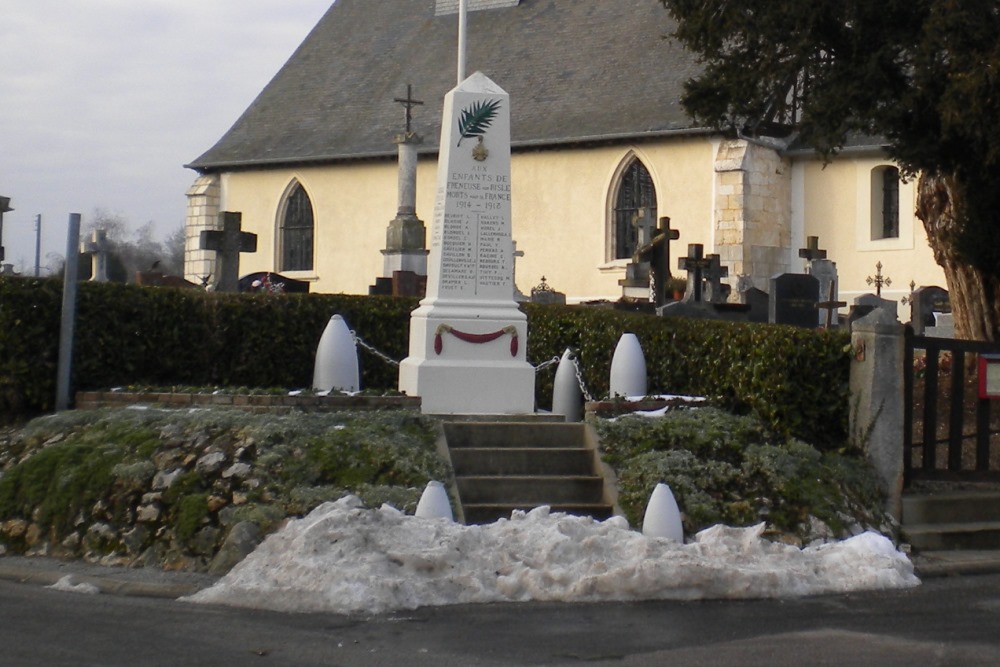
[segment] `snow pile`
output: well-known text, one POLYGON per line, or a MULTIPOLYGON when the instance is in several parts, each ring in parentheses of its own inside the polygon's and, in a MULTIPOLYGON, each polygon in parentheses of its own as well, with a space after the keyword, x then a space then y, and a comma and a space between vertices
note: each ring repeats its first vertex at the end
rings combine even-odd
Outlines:
POLYGON ((57 582, 45 588, 67 592, 71 592, 85 594, 100 594, 100 589, 96 586, 86 582, 76 583, 72 575, 67 575, 60 578, 57 582))
POLYGON ((632 531, 622 517, 603 521, 551 512, 545 506, 489 525, 464 526, 444 520, 410 517, 386 505, 377 510, 364 509, 357 497, 349 496, 334 503, 326 503, 272 535, 219 582, 185 600, 287 611, 322 611, 340 613, 376 613, 434 605, 536 600, 559 601, 786 597, 867 589, 905 588, 918 585, 911 562, 883 536, 868 532, 843 542, 803 549, 762 540, 763 524, 749 528, 712 527, 696 535, 694 542, 684 545, 632 531))

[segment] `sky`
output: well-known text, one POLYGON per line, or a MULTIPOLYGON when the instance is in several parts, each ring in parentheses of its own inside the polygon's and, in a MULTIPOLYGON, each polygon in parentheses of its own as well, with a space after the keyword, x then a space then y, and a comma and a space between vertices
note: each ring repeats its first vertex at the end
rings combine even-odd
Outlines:
POLYGON ((367 510, 356 497, 348 496, 336 502, 322 504, 304 518, 290 521, 216 583, 185 600, 288 612, 379 613, 436 605, 532 601, 592 602, 652 599, 724 599, 779 598, 867 590, 901 589, 920 585, 910 561, 885 537, 869 530, 846 540, 799 548, 762 539, 763 524, 746 528, 714 526, 688 538, 685 543, 631 529, 625 519, 617 516, 602 522, 536 508, 487 525, 464 526, 445 519, 408 516, 388 506, 367 510))
POLYGON ((328 0, 8 0, 0 24, 0 196, 9 197, 12 211, 3 215, 4 261, 26 275, 34 273, 36 215, 42 214, 40 263, 44 271, 49 253, 65 255, 69 213, 81 213, 84 228, 98 209, 123 218, 135 229, 152 220, 161 239, 183 225, 187 191, 197 174, 183 167, 213 145, 227 131, 289 57, 334 1, 328 0))

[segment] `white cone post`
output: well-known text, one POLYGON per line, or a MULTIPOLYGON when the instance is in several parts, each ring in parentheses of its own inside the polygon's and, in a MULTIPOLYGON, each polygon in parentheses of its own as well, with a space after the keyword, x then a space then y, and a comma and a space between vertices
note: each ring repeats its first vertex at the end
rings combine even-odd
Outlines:
POLYGON ((554 380, 552 406, 552 413, 565 416, 565 422, 578 422, 582 420, 583 402, 582 392, 577 378, 575 365, 571 350, 567 348, 564 352, 558 365, 554 380))
POLYGON ((663 483, 659 483, 652 493, 643 519, 642 532, 646 537, 662 537, 684 544, 683 528, 679 508, 669 486, 663 483))
POLYGON ((442 483, 437 481, 429 481, 419 501, 415 512, 415 516, 423 518, 444 518, 450 521, 454 521, 453 513, 447 493, 442 483))
POLYGON ((647 392, 647 378, 645 358, 638 339, 634 333, 623 333, 617 345, 612 360, 610 372, 609 393, 611 398, 618 396, 630 397, 637 396, 645 396, 647 392))
POLYGON ((356 345, 346 322, 340 315, 333 315, 321 336, 317 349, 314 368, 313 388, 320 391, 338 390, 348 392, 357 392, 360 387, 358 357, 356 345))

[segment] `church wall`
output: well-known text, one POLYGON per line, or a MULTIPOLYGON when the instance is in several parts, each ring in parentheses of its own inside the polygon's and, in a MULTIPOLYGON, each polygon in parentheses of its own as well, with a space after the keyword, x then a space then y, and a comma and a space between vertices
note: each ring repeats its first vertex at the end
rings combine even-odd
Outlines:
MULTIPOLYGON (((841 156, 825 167, 818 159, 800 159, 805 191, 803 198, 804 235, 819 237, 820 247, 827 250, 827 257, 837 263, 841 300, 851 302, 855 297, 875 290, 865 282, 868 277, 874 277, 877 263, 882 262, 884 276, 891 278, 892 284, 881 291, 884 297, 897 300, 909 294, 909 284, 912 279, 918 285, 939 285, 946 288, 942 270, 934 261, 922 223, 915 217, 916 199, 915 182, 901 183, 899 189, 899 238, 872 240, 872 194, 871 173, 876 167, 893 164, 884 158, 873 156, 841 156)), ((906 322, 907 308, 900 306, 900 318, 906 322)), ((794 264, 800 266, 801 259, 794 264)))
MULTIPOLYGON (((516 260, 517 286, 526 294, 545 277, 552 287, 567 294, 571 302, 599 298, 615 300, 622 295, 618 280, 624 277, 626 260, 608 261, 608 227, 615 179, 622 164, 633 154, 643 161, 652 176, 658 197, 658 215, 668 215, 682 235, 672 250, 672 271, 690 243, 712 244, 712 177, 713 145, 707 138, 666 140, 639 145, 515 153, 512 159, 512 237, 524 255, 516 260)), ((395 160, 381 162, 344 164, 318 167, 230 172, 221 177, 221 209, 242 212, 242 230, 258 234, 257 253, 241 255, 240 274, 277 269, 277 226, 279 209, 293 179, 300 181, 312 201, 315 220, 314 271, 283 271, 287 276, 310 281, 313 292, 338 292, 364 294, 382 272, 386 228, 397 212, 397 172, 395 160)), ((416 214, 431 231, 436 185, 436 158, 420 158, 417 173, 416 214)))
POLYGON ((615 300, 622 296, 618 280, 624 278, 627 261, 608 259, 610 213, 615 179, 621 166, 633 154, 645 164, 656 187, 658 216, 671 216, 671 226, 681 232, 680 240, 673 244, 672 257, 683 257, 688 243, 711 244, 712 146, 707 139, 682 139, 636 145, 515 154, 512 166, 512 200, 513 238, 525 255, 517 260, 517 283, 525 294, 544 277, 551 287, 567 294, 571 302, 599 298, 615 300))

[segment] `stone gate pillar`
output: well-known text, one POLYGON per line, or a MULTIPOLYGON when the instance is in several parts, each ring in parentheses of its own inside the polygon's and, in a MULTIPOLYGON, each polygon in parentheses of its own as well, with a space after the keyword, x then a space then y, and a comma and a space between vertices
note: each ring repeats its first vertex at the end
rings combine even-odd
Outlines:
POLYGON ((881 488, 886 497, 886 510, 898 520, 901 518, 901 500, 904 466, 903 429, 903 391, 904 327, 889 309, 878 308, 853 323, 851 336, 852 358, 850 373, 850 415, 849 436, 853 444, 863 450, 877 473, 881 488))

